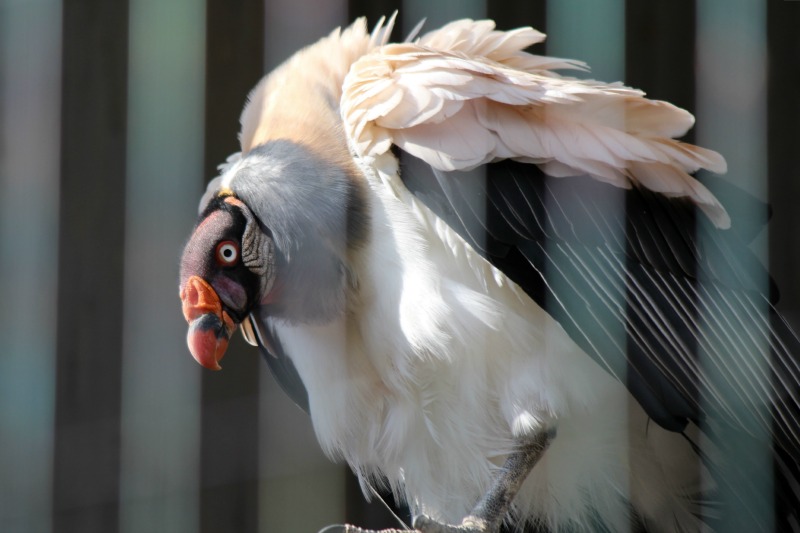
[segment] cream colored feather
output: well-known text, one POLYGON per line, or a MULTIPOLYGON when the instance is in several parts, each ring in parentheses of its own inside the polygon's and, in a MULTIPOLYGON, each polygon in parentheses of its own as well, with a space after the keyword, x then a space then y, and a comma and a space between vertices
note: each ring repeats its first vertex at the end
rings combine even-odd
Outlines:
POLYGON ((254 147, 276 139, 292 140, 313 148, 323 156, 344 164, 352 164, 352 158, 345 141, 339 109, 343 81, 352 64, 366 53, 386 43, 394 22, 394 16, 385 24, 382 18, 371 35, 367 30, 366 21, 363 17, 343 31, 338 28, 325 38, 295 54, 287 61, 259 82, 251 92, 240 119, 241 124, 240 141, 243 155, 254 147))
POLYGON ((441 170, 466 170, 497 159, 510 158, 536 163, 553 176, 589 174, 598 179, 625 188, 635 183, 670 196, 687 196, 697 203, 718 227, 729 227, 730 219, 715 197, 690 174, 702 168, 723 174, 726 170, 725 160, 716 152, 674 140, 694 125, 693 115, 668 103, 646 99, 643 92, 619 84, 563 77, 552 69, 583 68, 583 63, 529 54, 521 49, 543 40, 545 36, 529 27, 506 32, 496 31, 492 21, 459 20, 421 37, 416 42, 381 46, 356 61, 345 78, 341 106, 345 128, 359 157, 373 158, 387 152, 392 143, 441 170))

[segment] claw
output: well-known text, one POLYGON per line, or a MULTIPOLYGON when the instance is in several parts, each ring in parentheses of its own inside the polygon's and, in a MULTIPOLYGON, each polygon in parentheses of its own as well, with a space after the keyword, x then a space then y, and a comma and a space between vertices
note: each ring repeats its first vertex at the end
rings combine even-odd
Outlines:
POLYGON ((364 529, 348 524, 327 526, 317 533, 495 533, 495 530, 491 529, 485 520, 475 516, 470 515, 465 518, 460 525, 452 525, 439 522, 425 515, 419 515, 414 518, 413 524, 414 530, 408 530, 392 529, 372 530, 364 529))
POLYGON ((465 517, 460 525, 452 525, 439 522, 425 515, 419 515, 414 518, 413 525, 415 529, 421 533, 495 533, 496 530, 490 529, 488 523, 484 520, 478 517, 472 515, 465 517))
MULTIPOLYGON (((476 505, 468 516, 463 519, 460 525, 445 524, 425 515, 414 516, 412 533, 498 533, 511 503, 529 473, 542 456, 555 436, 555 430, 551 429, 534 435, 522 442, 519 449, 508 456, 501 471, 488 491, 476 505)), ((410 533, 409 530, 388 529, 380 530, 367 530, 349 525, 342 526, 329 526, 318 533, 410 533)))
POLYGON ((334 525, 328 526, 319 531, 318 533, 415 533, 415 531, 393 529, 371 530, 363 529, 349 524, 339 525, 334 525))

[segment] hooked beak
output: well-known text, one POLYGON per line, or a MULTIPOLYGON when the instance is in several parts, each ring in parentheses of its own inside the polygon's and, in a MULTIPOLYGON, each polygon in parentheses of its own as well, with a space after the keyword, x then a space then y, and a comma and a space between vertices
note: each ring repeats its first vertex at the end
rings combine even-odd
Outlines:
POLYGON ((190 351, 197 362, 206 368, 213 370, 220 370, 219 361, 223 358, 229 342, 236 325, 228 313, 224 311, 219 297, 211 285, 198 276, 191 276, 187 281, 180 294, 184 316, 189 324, 187 343, 190 351))

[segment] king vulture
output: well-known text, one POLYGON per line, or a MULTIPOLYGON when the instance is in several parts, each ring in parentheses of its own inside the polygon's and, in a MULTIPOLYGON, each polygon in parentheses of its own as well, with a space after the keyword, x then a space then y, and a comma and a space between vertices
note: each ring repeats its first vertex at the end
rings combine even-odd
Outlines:
POLYGON ((765 222, 765 205, 717 177, 727 169, 719 153, 676 140, 694 125, 691 113, 621 84, 573 78, 560 72, 586 65, 523 51, 545 37, 530 27, 498 32, 491 21, 461 20, 402 43, 388 44, 393 19, 368 33, 364 19, 300 51, 256 84, 241 114, 241 152, 229 158, 201 200, 198 220, 181 259, 180 290, 191 353, 201 365, 216 371, 237 326, 261 349, 282 386, 308 411, 323 451, 348 463, 366 490, 379 483, 410 507, 416 530, 493 532, 505 528, 558 531, 700 531, 735 509, 743 517, 774 500, 774 522, 797 527, 798 389, 800 342, 773 308, 778 292, 748 246, 765 222), (766 442, 777 489, 768 495, 747 485, 751 459, 725 454, 734 442, 766 442))

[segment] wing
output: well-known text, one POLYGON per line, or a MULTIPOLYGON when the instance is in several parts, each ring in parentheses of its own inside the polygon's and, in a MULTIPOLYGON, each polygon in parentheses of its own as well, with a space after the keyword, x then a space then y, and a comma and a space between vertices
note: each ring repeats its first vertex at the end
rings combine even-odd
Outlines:
POLYGON ((258 347, 274 379, 293 402, 305 412, 310 413, 307 390, 292 361, 285 353, 279 338, 271 329, 269 322, 264 320, 257 310, 242 322, 242 330, 247 342, 258 347))
MULTIPOLYGON (((704 422, 711 413, 743 429, 773 432, 790 450, 798 449, 796 392, 800 377, 794 354, 800 352, 800 343, 771 306, 778 294, 767 273, 749 249, 745 239, 755 234, 761 220, 744 217, 729 230, 719 230, 686 199, 671 199, 638 186, 623 190, 584 176, 567 179, 549 177, 536 166, 507 160, 487 165, 484 172, 440 171, 413 157, 403 155, 402 178, 406 186, 485 258, 505 273, 562 324, 566 331, 588 354, 625 383, 650 416, 663 427, 680 432, 688 421, 704 422)), ((740 203, 731 207, 731 212, 766 211, 762 203, 710 176, 709 184, 740 203)))
MULTIPOLYGON (((771 431, 793 451, 798 445, 795 393, 800 373, 792 354, 800 352, 800 344, 771 307, 777 294, 767 274, 744 242, 758 231, 762 220, 734 222, 732 231, 729 213, 704 183, 691 175, 702 169, 725 172, 724 159, 714 152, 674 140, 694 124, 692 115, 667 103, 647 100, 642 92, 620 85, 562 77, 552 69, 583 66, 573 62, 533 55, 521 50, 544 36, 529 28, 499 33, 489 21, 462 20, 423 36, 415 42, 382 46, 356 62, 345 80, 340 112, 353 148, 363 159, 377 158, 396 145, 408 155, 402 176, 407 187, 558 320, 583 349, 626 385, 654 420, 668 429, 681 430, 687 422, 721 418, 743 429, 771 431)), ((708 177, 738 216, 755 201, 708 177)))
POLYGON ((624 188, 636 183, 669 196, 687 196, 697 203, 719 227, 728 227, 730 219, 715 197, 690 174, 701 168, 724 173, 726 161, 715 152, 674 140, 693 126, 693 115, 668 103, 646 99, 643 92, 620 85, 563 77, 552 69, 582 67, 580 63, 523 53, 522 48, 542 40, 545 36, 528 27, 508 32, 495 31, 492 21, 460 20, 426 35, 415 42, 383 46, 357 60, 345 79, 341 107, 346 131, 356 152, 365 159, 385 153, 393 144, 442 171, 465 170, 499 159, 509 158, 536 163, 552 176, 586 175, 624 188))

